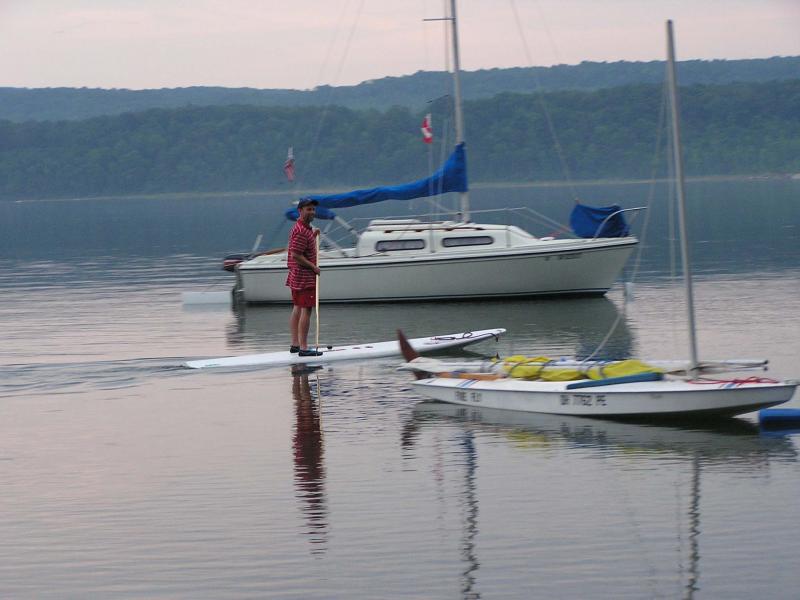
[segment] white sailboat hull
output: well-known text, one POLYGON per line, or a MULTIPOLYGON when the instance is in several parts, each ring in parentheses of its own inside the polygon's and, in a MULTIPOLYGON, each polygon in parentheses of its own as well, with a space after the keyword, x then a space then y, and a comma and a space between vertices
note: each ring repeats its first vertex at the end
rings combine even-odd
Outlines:
MULTIPOLYGON (((544 242, 500 252, 461 251, 455 252, 421 253, 410 256, 374 256, 351 258, 321 258, 320 302, 354 302, 405 301, 470 298, 515 297, 545 295, 600 295, 605 293, 615 281, 637 242, 634 237, 598 240, 562 240, 552 243, 544 242)), ((265 257, 239 265, 237 272, 237 289, 242 300, 249 303, 288 303, 291 295, 285 285, 287 272, 285 263, 278 257, 265 257)))
POLYGON ((697 383, 680 380, 626 383, 569 390, 568 385, 576 382, 549 382, 512 379, 482 380, 451 378, 430 378, 417 381, 414 385, 419 392, 433 399, 454 404, 537 413, 598 417, 675 416, 692 414, 737 415, 777 405, 790 400, 797 386, 797 382, 768 383, 697 383))

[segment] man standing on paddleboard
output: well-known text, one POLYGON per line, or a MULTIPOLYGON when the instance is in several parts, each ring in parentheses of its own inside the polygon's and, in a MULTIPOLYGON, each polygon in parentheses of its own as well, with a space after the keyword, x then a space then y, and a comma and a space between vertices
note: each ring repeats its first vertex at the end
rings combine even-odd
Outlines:
POLYGON ((306 198, 298 201, 298 210, 299 216, 296 223, 290 232, 287 250, 289 270, 286 285, 291 289, 293 308, 290 319, 291 343, 290 352, 303 356, 319 356, 323 353, 308 348, 307 338, 310 325, 311 312, 316 302, 316 277, 321 273, 317 263, 317 251, 316 238, 320 233, 319 229, 312 229, 311 224, 315 216, 317 201, 306 198))

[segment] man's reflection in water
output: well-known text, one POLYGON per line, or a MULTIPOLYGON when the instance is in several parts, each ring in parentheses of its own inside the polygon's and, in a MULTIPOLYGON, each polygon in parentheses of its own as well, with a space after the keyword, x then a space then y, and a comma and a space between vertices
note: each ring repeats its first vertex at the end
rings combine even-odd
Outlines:
POLYGON ((328 530, 325 490, 325 472, 323 462, 323 439, 320 418, 320 405, 313 397, 308 377, 315 369, 302 366, 292 367, 293 386, 292 391, 295 404, 296 421, 293 436, 294 464, 294 476, 297 498, 302 501, 301 508, 306 518, 307 532, 312 544, 312 554, 325 552, 328 530))

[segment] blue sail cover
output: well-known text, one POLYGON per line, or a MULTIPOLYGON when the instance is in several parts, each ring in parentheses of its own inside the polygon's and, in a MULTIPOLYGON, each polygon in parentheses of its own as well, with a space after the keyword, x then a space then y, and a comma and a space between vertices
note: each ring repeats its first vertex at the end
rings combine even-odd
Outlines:
POLYGON ((466 160, 464 142, 458 145, 442 167, 431 176, 411 183, 353 191, 341 194, 325 195, 313 195, 308 197, 319 202, 319 208, 343 208, 379 202, 386 200, 406 200, 437 195, 449 192, 466 192, 468 188, 467 183, 466 160))
POLYGON ((598 229, 606 218, 610 215, 622 209, 617 205, 605 207, 593 207, 577 203, 570 216, 570 226, 576 235, 583 238, 604 237, 625 237, 629 235, 629 227, 624 218, 622 212, 608 219, 598 233, 598 229))

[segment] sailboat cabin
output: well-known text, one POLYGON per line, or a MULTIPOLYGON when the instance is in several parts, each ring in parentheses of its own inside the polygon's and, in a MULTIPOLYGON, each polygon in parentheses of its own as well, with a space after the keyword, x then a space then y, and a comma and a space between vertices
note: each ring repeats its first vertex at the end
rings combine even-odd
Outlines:
POLYGON ((428 223, 413 219, 396 219, 388 220, 377 219, 370 221, 368 226, 359 236, 357 247, 357 256, 381 254, 432 252, 463 252, 469 250, 505 248, 528 244, 535 238, 520 228, 513 226, 465 223, 450 221, 428 223))

